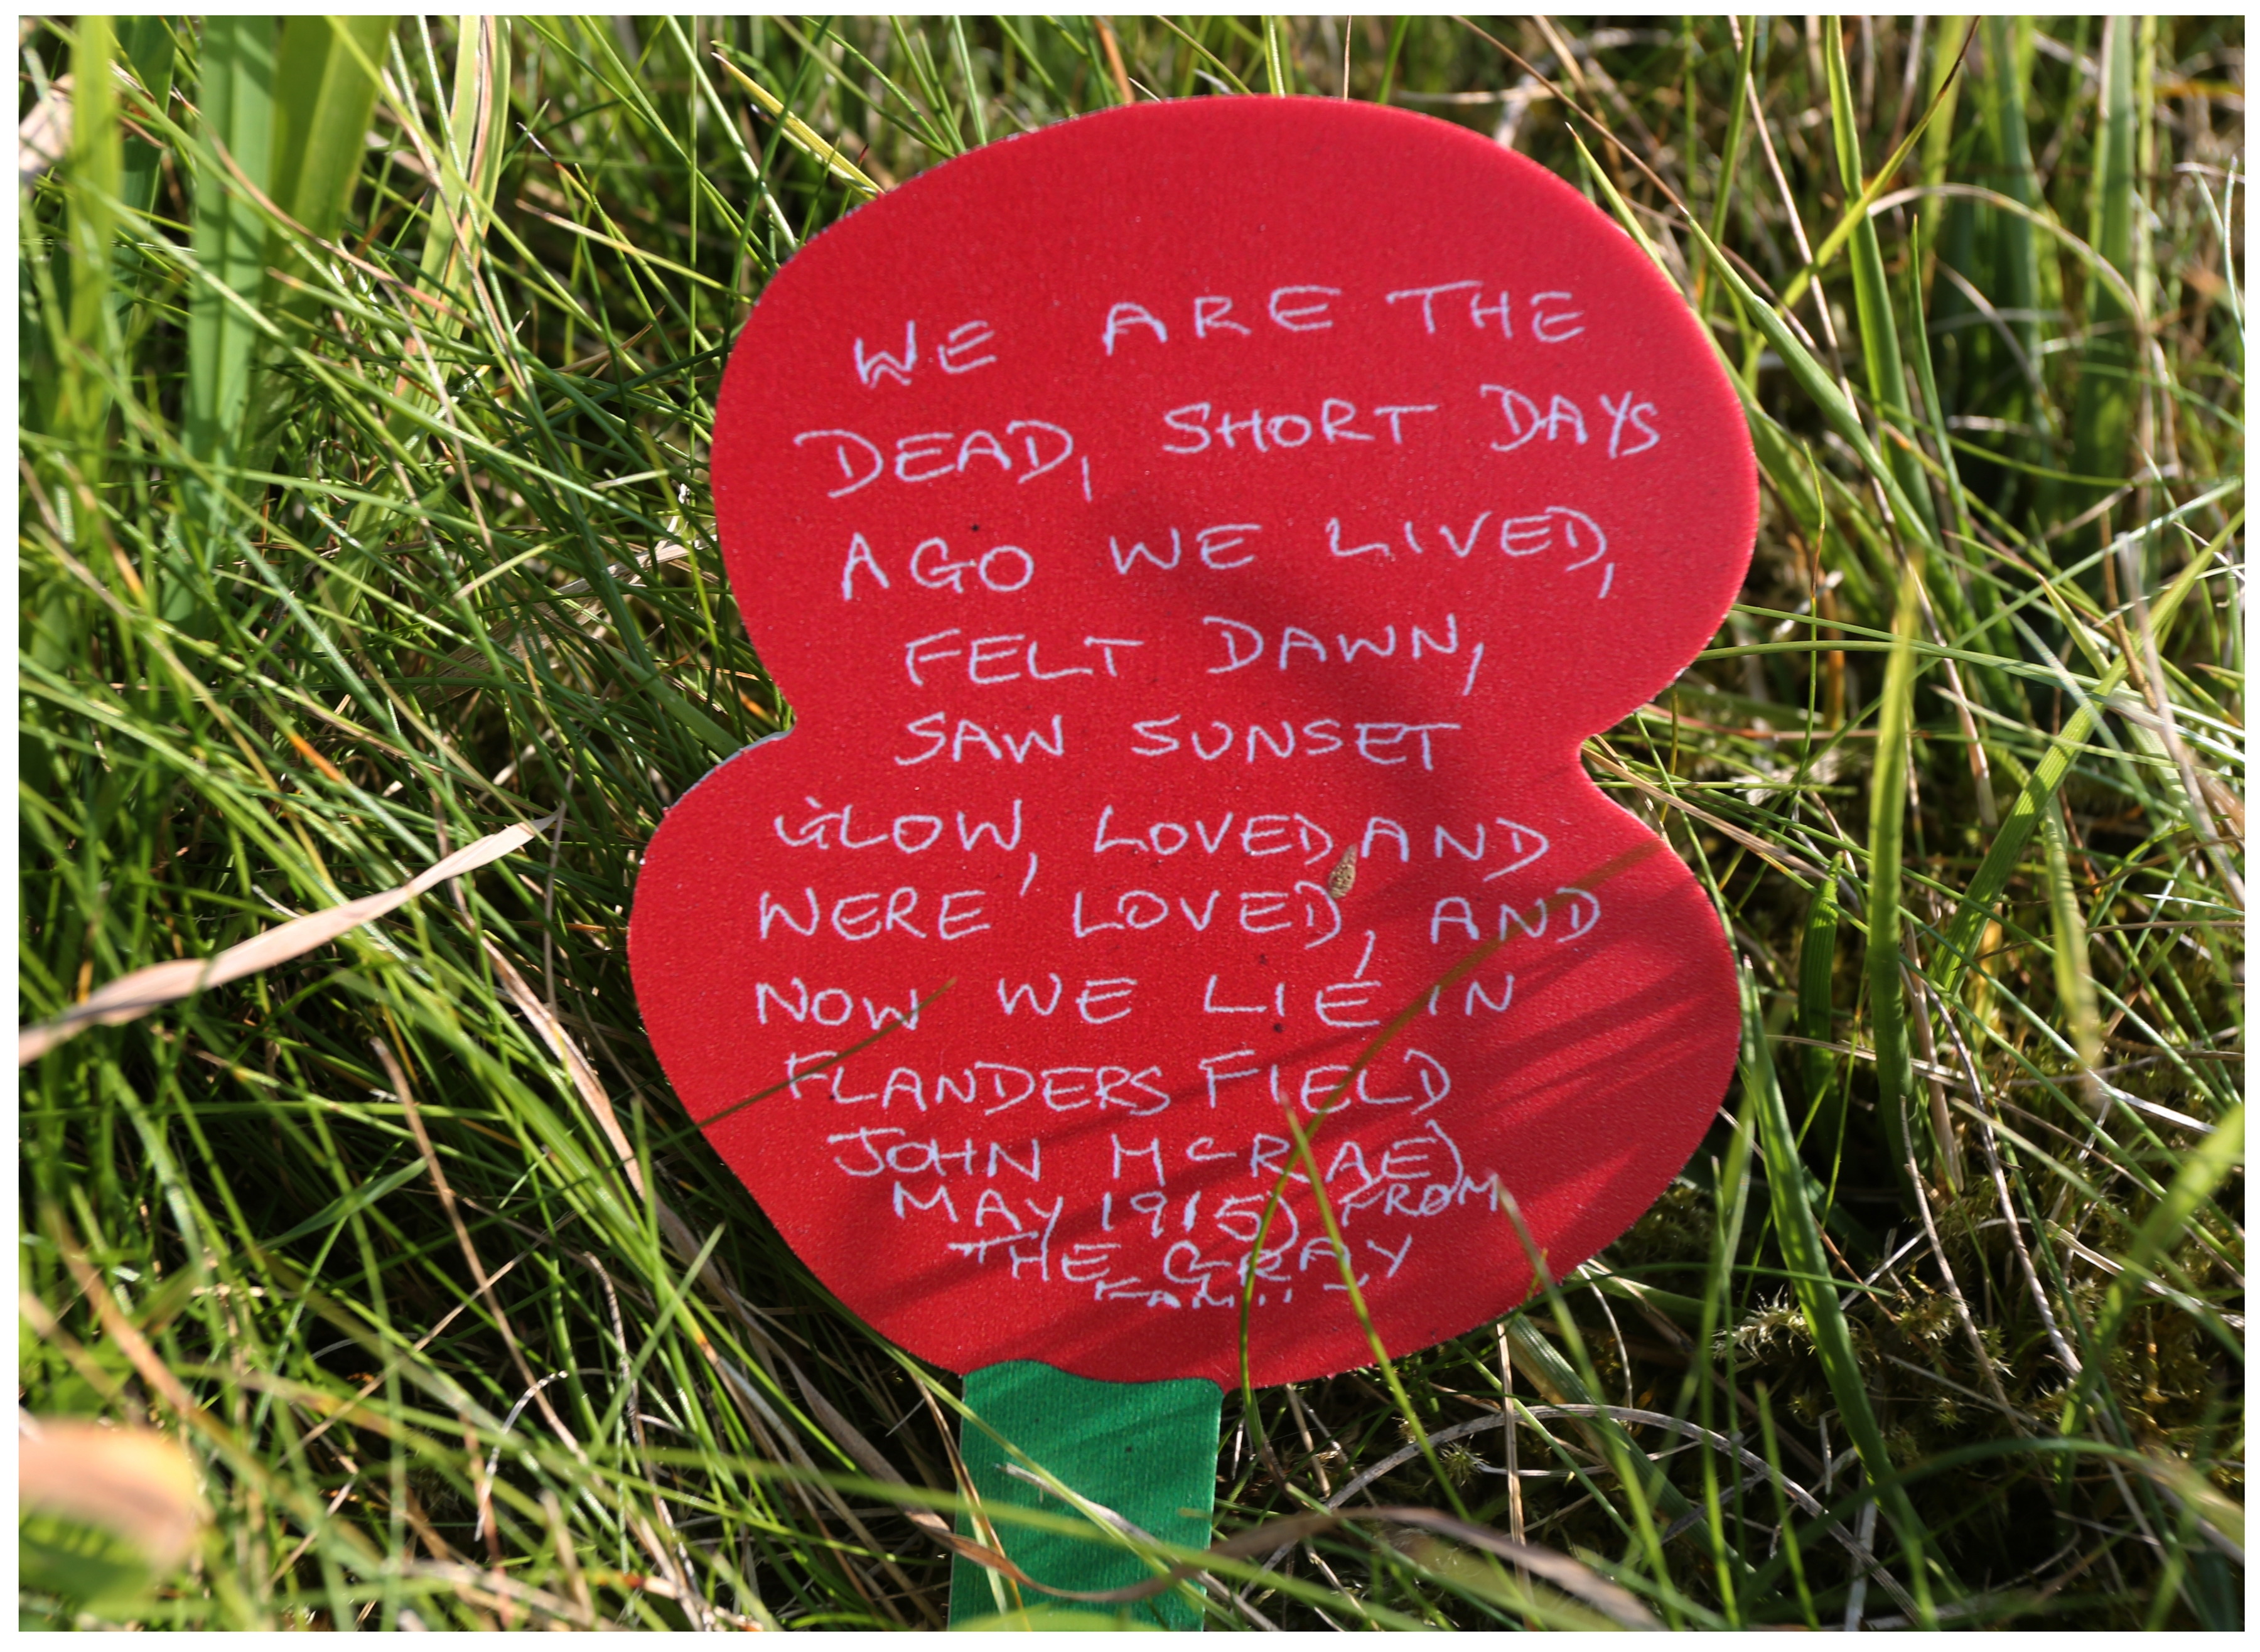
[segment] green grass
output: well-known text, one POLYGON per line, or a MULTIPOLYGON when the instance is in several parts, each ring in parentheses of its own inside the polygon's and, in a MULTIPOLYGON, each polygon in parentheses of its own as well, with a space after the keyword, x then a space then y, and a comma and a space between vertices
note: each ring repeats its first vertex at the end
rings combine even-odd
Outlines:
POLYGON ((1665 835, 1715 896, 1745 982, 1742 1076, 1683 1177, 1605 1256, 1499 1325, 1337 1378, 1226 1400, 1213 1626, 1578 1627, 1598 1610, 1440 1524, 1260 1526, 1331 1507, 1426 1507, 1582 1561, 1666 1623, 2226 1628, 2242 1622, 2242 26, 2240 19, 1678 22, 1126 18, 356 22, 26 25, 18 110, 81 88, 69 147, 25 192, 19 263, 19 1007, 39 1022, 137 967, 218 953, 290 916, 391 889, 466 842, 558 812, 526 847, 302 957, 51 1050, 21 1075, 19 1391, 29 1412, 149 1421, 194 1453, 213 1519, 189 1566, 93 1613, 54 1568, 25 1571, 24 1620, 194 1627, 939 1626, 949 1565, 924 1515, 952 1508, 955 1380, 896 1351, 826 1296, 687 1125, 640 1034, 623 951, 638 853, 671 798, 785 715, 721 578, 703 468, 724 353, 769 273, 853 204, 964 148, 1129 97, 1311 92, 1389 100, 1501 136, 1618 214, 1691 296, 1742 390, 1765 476, 1762 525, 1743 601, 1671 692, 1588 747, 1597 778, 1665 835))

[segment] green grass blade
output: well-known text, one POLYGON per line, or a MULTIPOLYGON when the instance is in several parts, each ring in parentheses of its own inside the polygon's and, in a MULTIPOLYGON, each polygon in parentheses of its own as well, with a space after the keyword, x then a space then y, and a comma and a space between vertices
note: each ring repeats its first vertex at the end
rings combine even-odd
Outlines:
MULTIPOLYGON (((1782 306, 1792 310, 1815 278, 1830 266, 1836 254, 1864 231, 1874 236, 1870 213, 1875 203, 1884 197, 1920 142, 1931 133, 1936 122, 1950 115, 1951 103, 1949 95, 1959 78, 1948 80, 1945 90, 1935 92, 1924 114, 1864 189, 1848 183, 1850 203, 1808 262, 1782 290, 1782 306)), ((1841 157, 1856 174, 1860 166, 1856 137, 1841 153, 1841 157)), ((1949 58, 1942 71, 1950 75, 1957 65, 1949 58)))
POLYGON ((1746 969, 1742 973, 1744 1105, 1756 1112, 1758 1147, 1769 1170, 1767 1182, 1776 1233, 1830 1391, 1867 1474, 1910 1557, 1911 1584, 1922 1615, 1929 1617, 1932 1608, 1922 1524, 1896 1473, 1868 1394, 1867 1384, 1834 1284, 1832 1264, 1809 1202, 1804 1177, 1795 1170, 1799 1161, 1797 1137, 1775 1077, 1753 983, 1746 969))
MULTIPOLYGON (((2112 289, 2092 282, 2088 297, 2088 337, 2083 355, 2072 426, 2072 470, 2078 475, 2121 475, 2134 416, 2136 347, 2144 318, 2128 312, 2112 289)), ((2136 274, 2131 239, 2141 205, 2135 173, 2136 148, 2134 57, 2137 41, 2135 18, 2120 17, 2106 19, 2101 59, 2102 106, 2098 161, 2089 214, 2088 240, 2100 256, 2129 281, 2136 274)))
MULTIPOLYGON (((1749 26, 1741 30, 1725 137, 1714 190, 1710 232, 1714 241, 1726 240, 1728 214, 1741 168, 1747 135, 1748 116, 1754 68, 1763 32, 1754 18, 1749 26)), ((1699 314, 1708 320, 1713 291, 1708 280, 1709 266, 1699 265, 1694 272, 1694 303, 1699 314)))
POLYGON ((832 176, 864 199, 874 198, 882 192, 879 186, 852 163, 837 147, 813 130, 780 98, 718 46, 715 57, 730 78, 769 115, 778 121, 784 142, 824 168, 832 176))
MULTIPOLYGON (((1817 533, 1824 518, 1820 493, 1810 465, 1793 438, 1768 412, 1720 349, 1718 357, 1742 404, 1761 470, 1804 532, 1817 533)), ((1587 175, 1599 189, 1620 223, 1668 277, 1672 274, 1662 254, 1606 173, 1596 164, 1581 139, 1573 132, 1570 135, 1587 175)), ((1798 346, 1800 361, 1794 366, 1802 383, 1806 366, 1812 368, 1835 405, 1845 409, 1863 446, 1866 436, 1831 378, 1798 346)), ((1737 275, 1727 271, 1729 291, 1741 306, 1759 302, 1737 275)), ((1771 337, 1775 331, 1763 317, 1757 323, 1771 337)))
POLYGON ((1756 326, 1780 356, 1799 387, 1813 398, 1827 421, 1878 483, 1905 531, 1919 535, 1926 533, 1927 519, 1900 485, 1895 468, 1886 463, 1870 440, 1856 411, 1830 375, 1772 306, 1758 297, 1699 225, 1690 221, 1688 227, 1724 282, 1743 304, 1756 326))
POLYGON ((2062 819, 2052 800, 2051 806, 2038 811, 2037 822, 2043 848, 2053 940, 2051 962, 2060 1012, 2066 1019, 2083 1070, 2082 1083, 2090 1110, 2099 1115, 2108 1102, 2094 1071, 2102 1065, 2101 1022, 2084 915, 2071 875, 2069 847, 2062 819))
POLYGON ((1836 1062, 1831 1051, 1815 1046, 1834 1042, 1834 979, 1841 900, 1839 880, 1849 869, 1841 856, 1816 886, 1808 904, 1799 953, 1797 1022, 1799 1036, 1808 1041, 1801 1062, 1808 1117, 1800 1134, 1822 1153, 1834 1153, 1842 1108, 1835 1085, 1836 1062))
MULTIPOLYGON (((1934 33, 1926 94, 1934 111, 1924 131, 1920 175, 1927 187, 1946 180, 1949 158, 1955 142, 1954 126, 1963 78, 1956 72, 1974 25, 1968 16, 1947 16, 1933 19, 1934 33)), ((1938 219, 1946 202, 1935 197, 1923 202, 1920 220, 1925 246, 1936 246, 1938 239, 1938 219)))
MULTIPOLYGON (((1714 1229, 1712 1240, 1712 1263, 1706 1284, 1697 1348, 1706 1351, 1716 1347, 1719 1331, 1730 1320, 1735 1264, 1742 1251, 1742 1234, 1749 1201, 1755 1117, 1746 1105, 1741 1110, 1724 1161, 1717 1163, 1716 1186, 1724 1200, 1714 1199, 1714 1229)), ((1713 1584, 1724 1605, 1727 1627, 1740 1627, 1750 1603, 1743 1588, 1749 1570, 1733 1544, 1720 1487, 1720 1464, 1713 1454, 1704 1454, 1703 1507, 1711 1554, 1713 1584)), ((1679 1409, 1690 1397, 1696 1400, 1698 1420, 1706 1426, 1715 1426, 1713 1405, 1719 1397, 1707 1373, 1691 1366, 1679 1409)))
MULTIPOLYGON (((1530 1376, 1546 1398, 1556 1404, 1601 1407, 1609 1404, 1605 1395, 1596 1391, 1556 1347, 1537 1329, 1537 1323, 1527 1312, 1509 1319, 1505 1329, 1516 1368, 1530 1376)), ((1632 1464, 1639 1478, 1639 1491, 1674 1523, 1700 1515, 1684 1492, 1660 1471, 1640 1468, 1647 1455, 1617 1420, 1602 1413, 1578 1420, 1578 1431, 1589 1436, 1598 1455, 1632 1464)))
MULTIPOLYGON (((1986 61, 1985 121, 2001 191, 2028 212, 2040 210, 2042 197, 2032 153, 2025 100, 2033 23, 2028 19, 1992 16, 1984 20, 1986 61)), ((2028 361, 2038 361, 2041 339, 2039 314, 2042 301, 2042 273, 2033 223, 2020 213, 2000 214, 1995 231, 1995 252, 2000 282, 1999 304, 2013 317, 2010 323, 2028 361)))
MULTIPOLYGON (((125 64, 129 68, 151 106, 163 113, 172 89, 176 45, 170 19, 156 15, 124 18, 119 28, 118 44, 125 64)), ((154 199, 160 176, 161 149, 145 137, 129 133, 124 142, 119 201, 131 213, 147 214, 154 199)))
POLYGON ((1907 1175, 1913 1148, 1906 1120, 1916 1094, 1907 1028, 1900 934, 1901 868, 1907 798, 1906 784, 1916 663, 1913 643, 1920 621, 1920 564, 1911 558, 1902 571, 1877 726, 1875 765, 1870 796, 1869 876, 1866 892, 1866 976, 1876 1055, 1877 1115, 1900 1179, 1907 1175))
POLYGON ((268 309, 303 318, 318 303, 318 295, 290 282, 314 279, 311 242, 336 240, 361 170, 391 17, 359 15, 348 18, 294 16, 284 20, 275 54, 270 198, 296 230, 279 224, 270 228, 268 255, 275 272, 263 297, 268 309))
POLYGON ((1727 135, 1713 205, 1711 232, 1714 241, 1725 238, 1728 214, 1746 142, 1750 84, 1762 32, 1755 18, 1741 32, 1727 119, 1727 135))
POLYGON ((2152 1206, 2120 1262, 2090 1336, 2086 1365, 2063 1412, 2059 1432, 2068 1436, 2076 1431, 2109 1357, 2153 1266, 2169 1253, 2199 1210, 2243 1161, 2245 1108, 2240 1101, 2184 1161, 2164 1197, 2152 1206))
POLYGON ((946 90, 922 30, 913 34, 899 15, 889 18, 889 25, 903 58, 910 64, 921 104, 919 111, 924 125, 937 150, 945 157, 962 153, 965 147, 955 109, 946 90))
MULTIPOLYGON (((1978 940, 2020 859, 2042 812, 2054 806, 2055 795, 2070 772, 2077 754, 2095 726, 2092 700, 2108 695, 2125 677, 2127 662, 2123 657, 2110 662, 2090 700, 2077 706, 2060 731, 2050 739, 1962 896, 1960 906, 1949 926, 1937 962, 1942 994, 1951 997, 1973 960, 1978 940)), ((2218 540, 2198 553, 2153 606, 2154 625, 2163 627, 2188 596, 2217 553, 2243 522, 2241 507, 2218 540)))
POLYGON ((1286 96, 1293 91, 1291 66, 1288 58, 1284 35, 1287 19, 1281 16, 1264 14, 1262 20, 1266 91, 1271 96, 1286 96))
MULTIPOLYGON (((1870 397, 1885 431, 1885 450, 1906 497, 1913 503, 1927 537, 1935 540, 1936 522, 1926 476, 1911 447, 1913 433, 1898 326, 1885 273, 1879 239, 1872 219, 1863 211, 1856 212, 1849 237, 1857 328, 1870 397)), ((1856 119, 1843 48, 1842 19, 1827 18, 1825 32, 1831 116, 1840 178, 1848 198, 1857 200, 1865 190, 1856 119)))
POLYGON ((974 62, 962 18, 953 16, 948 25, 953 58, 964 89, 969 117, 972 125, 975 146, 984 146, 990 141, 985 93, 974 62))
MULTIPOLYGON (((2135 219, 2138 224, 2149 216, 2149 204, 2155 193, 2153 177, 2157 163, 2156 74, 2160 45, 2159 18, 2146 14, 2135 20, 2135 35, 2132 60, 2135 141, 2135 219)), ((2152 237, 2130 227, 2130 254, 2135 263, 2132 279, 2146 333, 2156 311, 2157 288, 2156 249, 2152 237)))
POLYGON ((475 261, 491 218, 508 133, 511 46, 508 18, 465 15, 458 20, 456 62, 435 204, 419 266, 427 290, 446 297, 454 310, 433 320, 433 331, 445 338, 460 333, 472 304, 465 275, 475 261))
POLYGON ((414 1159, 378 1178, 349 1190, 294 1227, 265 1241, 278 1248, 305 1237, 340 1225, 350 1217, 377 1205, 385 1196, 426 1173, 426 1166, 420 1159, 414 1159))
POLYGON ((224 467, 233 446, 246 402, 257 328, 243 311, 257 297, 263 278, 267 225, 250 192, 269 189, 276 25, 273 17, 214 16, 205 23, 197 94, 202 117, 192 246, 201 276, 190 290, 187 333, 189 361, 182 440, 192 461, 224 467))
POLYGON ((1397 70, 1405 41, 1411 31, 1412 20, 1410 17, 1400 17, 1392 23, 1381 82, 1376 100, 1384 106, 1390 103, 1397 70))
POLYGON ((111 409, 110 390, 97 366, 108 354, 105 347, 112 319, 110 305, 117 206, 122 179, 122 148, 117 89, 112 74, 117 48, 112 20, 104 15, 81 18, 72 54, 74 84, 70 148, 68 347, 64 354, 59 425, 76 440, 76 461, 86 485, 100 485, 106 445, 104 436, 111 409))
POLYGON ((2235 263, 2236 240, 2228 231, 2227 217, 2237 185, 2235 175, 2224 181, 2221 199, 2216 200, 2210 188, 2200 190, 2207 218, 2222 250, 2226 277, 2223 286, 2223 301, 2232 322, 2223 343, 2229 355, 2228 370, 2241 379, 2244 359, 2243 338, 2244 318, 2242 288, 2235 263))
MULTIPOLYGON (((419 287, 431 302, 418 320, 414 355, 403 375, 404 396, 386 414, 388 438, 404 461, 412 463, 423 444, 426 424, 440 402, 437 383, 444 372, 433 347, 457 340, 482 316, 476 275, 494 214, 495 195, 508 141, 511 46, 508 18, 465 15, 457 19, 454 74, 447 121, 434 139, 422 138, 418 151, 435 176, 426 211, 426 227, 418 267, 419 287)), ((349 619, 361 611, 361 582, 371 569, 385 523, 397 507, 366 501, 354 508, 332 583, 333 606, 349 619)), ((397 115, 404 130, 416 125, 414 111, 400 111, 397 115)))
MULTIPOLYGON (((1919 230, 1910 244, 1911 262, 1917 268, 1910 272, 1907 285, 1910 298, 1909 313, 1913 322, 1913 354, 1928 431, 1938 458, 1949 504, 1954 536, 1960 545, 1971 547, 1978 543, 1949 433, 1944 404, 1939 394, 1919 269, 1927 241, 1919 230)), ((1960 580, 1953 582, 1958 607, 1968 609, 1960 580)))
MULTIPOLYGON (((300 16, 285 18, 274 50, 268 199, 278 218, 265 225, 265 274, 259 301, 263 314, 298 337, 320 309, 326 282, 320 244, 337 240, 361 175, 391 17, 300 16)), ((290 404, 270 352, 256 355, 240 445, 249 469, 266 470, 290 404)))

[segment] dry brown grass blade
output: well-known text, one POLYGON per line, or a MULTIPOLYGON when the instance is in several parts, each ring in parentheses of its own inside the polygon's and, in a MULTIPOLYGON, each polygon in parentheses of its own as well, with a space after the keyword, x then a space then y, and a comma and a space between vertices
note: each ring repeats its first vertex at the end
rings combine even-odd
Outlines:
POLYGON ((18 187, 28 187, 69 151, 72 121, 71 76, 65 75, 50 83, 47 90, 18 123, 18 187))
POLYGON ((1820 876, 1819 871, 1798 858, 1642 778, 1608 752, 1598 739, 1586 742, 1584 754, 1599 769, 1627 783, 1657 804, 1680 812, 1721 833, 1777 869, 1795 876, 1812 878, 1820 876))
POLYGON ((618 1119, 608 1094, 590 1062, 525 977, 490 940, 485 949, 508 996, 566 1069, 579 1096, 599 1126, 636 1195, 649 1200, 670 1248, 687 1267, 699 1255, 700 1245, 684 1220, 663 1200, 647 1192, 638 1158, 618 1119))
POLYGON ((435 885, 499 859, 541 834, 555 816, 529 823, 514 825, 465 846, 396 888, 293 919, 207 959, 180 959, 136 970, 107 983, 60 1017, 18 1030, 18 1066, 26 1065, 89 1026, 125 1024, 161 1006, 292 960, 389 912, 435 885))
POLYGON ((207 1514, 198 1491, 197 1465, 178 1442, 152 1428, 113 1426, 82 1419, 38 1418, 18 1413, 18 1513, 50 1514, 114 1531, 138 1548, 155 1571, 168 1572, 188 1557, 207 1514))

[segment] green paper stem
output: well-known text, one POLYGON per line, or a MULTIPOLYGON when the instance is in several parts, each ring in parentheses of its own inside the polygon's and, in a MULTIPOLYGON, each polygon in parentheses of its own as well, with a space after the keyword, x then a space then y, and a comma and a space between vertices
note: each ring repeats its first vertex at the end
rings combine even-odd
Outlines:
MULTIPOLYGON (((984 1368, 967 1376, 964 1398, 974 1416, 962 1428, 961 1450, 975 1493, 985 1509, 1002 1505, 1073 1516, 1074 1505, 1005 1470, 1011 1457, 1000 1438, 1088 1502, 1112 1511, 1154 1539, 1184 1547, 1206 1547, 1211 1541, 1221 1398, 1219 1385, 1202 1378, 1120 1384, 1077 1377, 1038 1362, 1015 1361, 984 1368)), ((1117 1589, 1149 1580, 1155 1572, 1136 1555, 1096 1533, 1087 1539, 993 1520, 985 1534, 961 1516, 960 1534, 994 1544, 1027 1576, 1051 1587, 1085 1592, 1117 1589)), ((951 1624, 1022 1611, 1121 1613, 1147 1626, 1198 1631, 1201 1614, 1174 1591, 1121 1607, 1087 1605, 1029 1591, 962 1557, 952 1563, 951 1624)))

